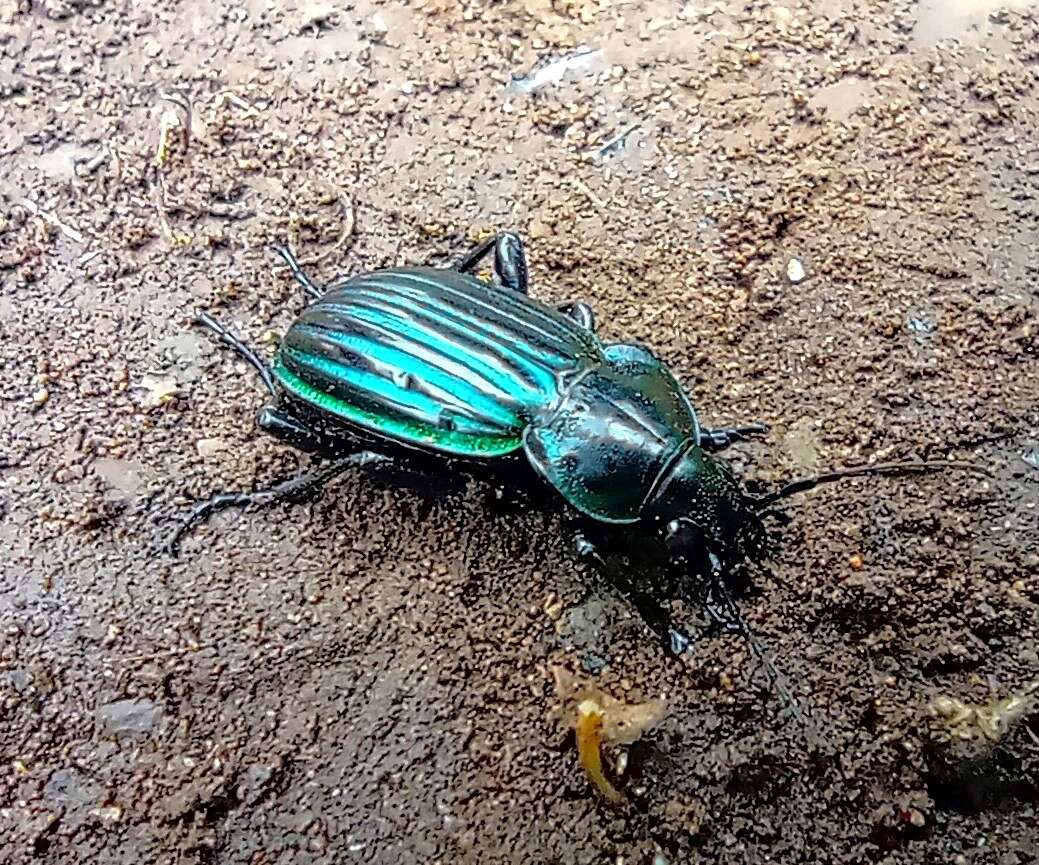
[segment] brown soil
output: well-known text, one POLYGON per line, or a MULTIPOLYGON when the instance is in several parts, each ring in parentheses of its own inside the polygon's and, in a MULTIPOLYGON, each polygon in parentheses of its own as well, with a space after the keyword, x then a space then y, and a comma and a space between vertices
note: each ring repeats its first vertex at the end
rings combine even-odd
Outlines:
POLYGON ((228 863, 1034 862, 1039 854, 1039 716, 1029 712, 996 745, 936 747, 926 707, 937 694, 981 704, 1039 679, 1039 371, 1036 358, 1039 297, 1039 17, 1027 10, 972 14, 971 4, 887 2, 692 3, 573 0, 492 3, 138 2, 0 0, 0 506, 0 772, 2 861, 228 863), (446 262, 481 233, 505 226, 528 237, 536 296, 593 303, 604 338, 643 340, 669 361, 710 424, 766 420, 774 433, 731 454, 738 472, 767 486, 816 468, 899 457, 970 459, 993 470, 991 481, 961 474, 851 482, 795 501, 741 607, 790 680, 807 720, 791 717, 739 637, 709 636, 672 664, 616 592, 575 558, 557 515, 493 509, 490 489, 422 496, 356 473, 312 505, 222 514, 190 537, 176 562, 154 548, 186 503, 217 488, 242 489, 291 475, 304 459, 253 430, 263 394, 250 370, 190 324, 196 310, 210 309, 269 350, 301 305, 298 289, 262 247, 273 239, 290 240, 319 280, 395 262, 446 262), (631 702, 664 698, 668 716, 630 750, 621 809, 594 795, 555 720, 554 666, 593 671, 602 690, 631 702), (582 45, 600 50, 568 78, 531 93, 509 80, 582 45), (793 257, 808 277, 787 279, 793 257))

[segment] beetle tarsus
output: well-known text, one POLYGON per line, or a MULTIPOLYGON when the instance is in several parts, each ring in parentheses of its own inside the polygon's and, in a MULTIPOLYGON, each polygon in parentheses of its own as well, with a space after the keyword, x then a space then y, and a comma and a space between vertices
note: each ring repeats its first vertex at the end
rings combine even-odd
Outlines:
POLYGON ((245 343, 207 313, 203 312, 197 316, 196 321, 206 327, 217 335, 223 343, 239 354, 256 370, 267 389, 273 396, 278 396, 269 367, 256 353, 252 348, 245 343))
POLYGON ((741 427, 725 428, 714 430, 701 430, 700 446, 706 451, 715 452, 723 450, 737 441, 745 440, 750 437, 769 433, 769 426, 758 423, 741 427))
POLYGON ((288 247, 280 244, 272 243, 268 247, 283 259, 288 266, 293 276, 310 298, 316 300, 321 298, 324 292, 303 270, 298 260, 288 247))
POLYGON ((802 722, 806 721, 808 716, 794 694, 788 678, 774 662, 770 653, 758 638, 742 614, 737 603, 726 586, 721 562, 712 552, 709 556, 711 569, 704 606, 714 623, 728 633, 739 634, 744 638, 765 674, 771 687, 778 693, 788 711, 802 722))
POLYGON ((605 567, 605 561, 599 553, 596 546, 582 534, 579 533, 574 536, 574 543, 576 552, 581 559, 587 561, 591 561, 601 567, 605 567))
POLYGON ((316 469, 281 482, 269 488, 251 492, 219 493, 206 500, 195 505, 183 519, 164 545, 165 552, 174 557, 178 556, 180 540, 194 525, 206 519, 215 513, 228 508, 250 505, 269 506, 283 501, 299 503, 312 499, 320 493, 325 484, 348 468, 386 459, 382 455, 367 451, 362 451, 353 455, 332 461, 316 469))

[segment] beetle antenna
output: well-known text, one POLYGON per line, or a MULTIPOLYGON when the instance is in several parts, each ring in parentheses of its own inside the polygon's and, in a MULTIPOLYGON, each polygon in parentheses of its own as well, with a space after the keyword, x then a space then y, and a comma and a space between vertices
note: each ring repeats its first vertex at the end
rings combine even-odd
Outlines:
POLYGON ((893 476, 935 472, 949 469, 967 471, 990 477, 991 473, 984 467, 969 463, 956 461, 905 461, 870 465, 862 465, 817 475, 804 477, 793 481, 774 492, 759 497, 754 500, 759 510, 763 509, 780 500, 801 492, 805 492, 821 485, 855 477, 880 475, 893 476))
POLYGON ((716 569, 711 590, 721 602, 730 621, 735 624, 737 630, 747 643, 758 662, 765 671, 770 682, 795 718, 802 723, 807 724, 809 720, 802 710, 801 705, 791 690, 789 680, 774 662, 770 653, 763 643, 759 640, 740 610, 738 605, 716 569))

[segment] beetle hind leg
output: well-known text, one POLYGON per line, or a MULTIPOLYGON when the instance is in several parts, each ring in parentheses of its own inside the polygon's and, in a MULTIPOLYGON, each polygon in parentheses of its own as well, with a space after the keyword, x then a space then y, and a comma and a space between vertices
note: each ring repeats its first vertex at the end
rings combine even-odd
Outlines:
MULTIPOLYGON (((276 406, 267 406, 259 410, 256 416, 257 427, 262 431, 300 451, 312 454, 324 459, 334 460, 347 456, 352 456, 366 448, 366 443, 342 431, 326 431, 294 413, 288 405, 276 406)), ((389 460, 389 455, 383 458, 389 460)))
POLYGON ((195 505, 181 520, 164 545, 166 552, 174 557, 178 556, 180 541, 193 526, 205 520, 213 514, 231 507, 254 505, 268 506, 281 502, 301 503, 317 497, 327 483, 350 467, 363 465, 385 458, 380 455, 367 451, 362 451, 346 457, 331 461, 313 470, 283 481, 268 488, 251 492, 219 493, 195 505))
POLYGON ((273 396, 277 395, 271 372, 268 366, 257 354, 254 350, 208 314, 204 312, 198 315, 197 321, 206 327, 218 336, 222 342, 244 358, 257 372, 266 388, 273 396))
POLYGON ((298 260, 288 247, 280 244, 270 244, 269 248, 283 259, 288 266, 294 278, 303 288, 308 297, 314 300, 320 299, 324 293, 323 289, 314 282, 303 270, 298 260))
POLYGON ((493 249, 494 253, 494 270, 498 280, 505 287, 527 295, 529 288, 529 274, 523 242, 519 236, 513 232, 500 232, 480 242, 455 265, 454 269, 462 273, 471 274, 483 258, 493 249))
POLYGON ((294 448, 306 452, 327 455, 333 450, 327 439, 304 422, 291 414, 279 408, 267 406, 257 412, 256 423, 260 430, 288 444, 294 448))

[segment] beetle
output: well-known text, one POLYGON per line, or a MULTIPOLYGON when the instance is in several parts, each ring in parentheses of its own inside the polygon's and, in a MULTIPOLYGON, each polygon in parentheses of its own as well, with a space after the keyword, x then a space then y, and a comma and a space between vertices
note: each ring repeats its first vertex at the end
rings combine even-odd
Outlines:
MULTIPOLYGON (((255 368, 273 400, 256 416, 259 429, 319 458, 317 469, 259 492, 217 494, 193 508, 169 539, 168 550, 175 555, 181 538, 192 525, 224 507, 304 499, 349 467, 421 453, 447 464, 453 461, 490 466, 519 461, 557 492, 571 508, 598 526, 626 527, 659 538, 672 557, 706 563, 714 578, 741 561, 760 556, 766 537, 761 511, 779 498, 840 477, 929 464, 866 467, 804 479, 762 498, 746 494, 719 453, 735 441, 768 432, 764 423, 710 430, 701 426, 692 403, 665 364, 647 348, 633 343, 603 343, 597 336, 593 311, 581 301, 553 307, 530 296, 526 252, 518 234, 503 231, 486 238, 452 267, 411 266, 382 269, 339 280, 322 289, 305 273, 288 247, 274 246, 310 300, 283 338, 271 364, 205 312, 197 319, 255 368), (493 253, 494 283, 474 276, 481 261, 493 253)), ((674 653, 683 651, 690 639, 669 621, 660 605, 629 582, 621 586, 674 653)), ((603 563, 595 544, 582 532, 575 538, 579 554, 603 563)))

